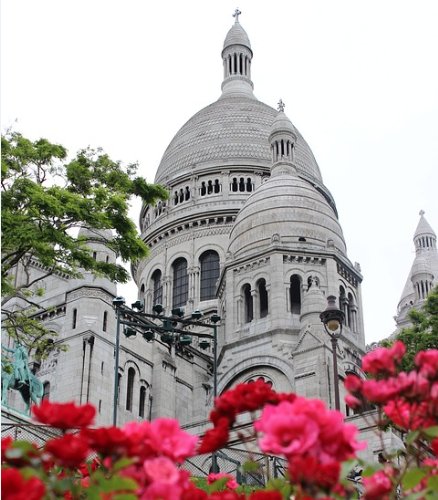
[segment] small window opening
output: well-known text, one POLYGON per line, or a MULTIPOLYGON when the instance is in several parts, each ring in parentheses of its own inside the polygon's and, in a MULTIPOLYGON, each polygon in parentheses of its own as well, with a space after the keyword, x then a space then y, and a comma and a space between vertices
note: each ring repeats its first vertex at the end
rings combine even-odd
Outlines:
POLYGON ((249 284, 248 284, 243 287, 244 302, 245 308, 244 314, 245 322, 246 323, 250 323, 253 319, 253 300, 251 292, 251 288, 249 284))
POLYGON ((108 314, 106 310, 103 315, 103 320, 102 329, 105 333, 107 330, 107 322, 108 314))
POLYGON ((292 275, 290 282, 290 292, 291 310, 292 314, 301 314, 301 285, 300 278, 296 275, 292 275))
POLYGON ((142 386, 140 389, 139 402, 139 417, 144 418, 145 414, 146 391, 146 387, 142 386))
POLYGON ((75 329, 77 325, 77 309, 74 309, 73 311, 72 328, 73 329, 75 329))

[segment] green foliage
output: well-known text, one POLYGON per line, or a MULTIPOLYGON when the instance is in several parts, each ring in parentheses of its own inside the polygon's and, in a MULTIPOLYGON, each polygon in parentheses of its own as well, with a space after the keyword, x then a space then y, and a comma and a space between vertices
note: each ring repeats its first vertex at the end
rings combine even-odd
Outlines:
MULTIPOLYGON (((401 366, 402 370, 407 371, 414 369, 414 359, 416 354, 421 350, 434 349, 438 349, 438 287, 435 287, 429 294, 422 309, 418 310, 414 309, 410 311, 409 316, 412 322, 412 326, 404 329, 397 335, 396 340, 400 340, 405 344, 407 351, 402 361, 401 366)), ((382 346, 387 347, 391 345, 393 341, 386 339, 381 342, 382 346)))
POLYGON ((134 263, 147 255, 147 248, 138 234, 135 223, 128 216, 129 204, 131 197, 140 197, 144 203, 155 203, 156 199, 167 199, 167 192, 162 186, 149 184, 142 178, 136 176, 137 164, 124 165, 113 160, 101 150, 83 149, 71 160, 67 160, 67 151, 63 146, 41 139, 33 142, 16 132, 9 132, 1 138, 2 150, 2 198, 2 281, 3 305, 15 296, 21 305, 21 311, 5 309, 5 325, 9 332, 22 343, 37 349, 41 346, 27 342, 22 337, 39 338, 52 336, 47 334, 41 336, 43 326, 34 316, 42 308, 31 299, 42 296, 42 287, 37 284, 52 274, 75 278, 80 277, 84 271, 105 277, 114 282, 127 282, 130 276, 121 263, 110 263, 94 259, 86 237, 78 237, 78 230, 83 227, 93 234, 93 241, 104 244, 124 262, 130 261, 134 263), (17 284, 11 275, 18 268, 23 279, 17 284), (29 270, 37 263, 41 272, 36 278, 29 270))

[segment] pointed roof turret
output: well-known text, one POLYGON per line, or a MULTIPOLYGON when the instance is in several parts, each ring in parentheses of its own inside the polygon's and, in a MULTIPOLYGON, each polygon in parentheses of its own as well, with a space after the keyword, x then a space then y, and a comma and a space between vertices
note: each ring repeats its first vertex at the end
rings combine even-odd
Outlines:
POLYGON ((224 43, 222 54, 224 73, 224 79, 222 85, 223 95, 242 94, 253 96, 253 84, 251 80, 251 63, 253 54, 250 42, 247 34, 240 24, 238 19, 241 11, 238 8, 233 15, 235 22, 227 34, 224 43))
POLYGON ((425 213, 422 209, 419 213, 420 217, 420 220, 418 224, 413 238, 415 246, 417 253, 422 251, 431 249, 436 248, 436 235, 424 216, 425 213))
POLYGON ((438 254, 436 244, 436 235, 424 216, 425 212, 422 209, 419 213, 420 219, 413 237, 416 251, 416 256, 413 263, 399 302, 395 319, 398 328, 402 328, 407 326, 411 323, 408 314, 411 309, 420 307, 428 294, 437 283, 438 275, 438 254))

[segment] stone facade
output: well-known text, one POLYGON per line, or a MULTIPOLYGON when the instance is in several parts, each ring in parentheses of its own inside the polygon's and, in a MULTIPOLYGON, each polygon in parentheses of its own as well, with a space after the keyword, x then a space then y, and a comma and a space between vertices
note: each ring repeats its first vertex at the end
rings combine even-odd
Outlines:
MULTIPOLYGON (((150 257, 134 267, 133 276, 147 313, 159 301, 169 314, 172 308, 182 306, 187 316, 199 309, 207 320, 216 310, 222 318, 218 332, 218 372, 219 392, 237 383, 262 377, 279 391, 294 391, 305 396, 321 398, 334 408, 331 344, 318 316, 327 306, 326 297, 335 294, 347 318, 337 352, 340 378, 349 372, 360 372, 360 360, 365 348, 363 323, 360 268, 349 260, 333 197, 323 182, 319 167, 307 143, 285 114, 281 105, 277 111, 254 97, 251 77, 252 51, 247 34, 237 20, 226 37, 222 53, 224 76, 220 98, 194 115, 177 133, 163 155, 155 180, 169 188, 169 201, 142 207, 140 218, 141 236, 151 249, 150 257)), ((97 425, 110 425, 112 418, 116 321, 112 301, 116 295, 115 285, 106 280, 86 275, 83 280, 70 280, 58 275, 44 280, 46 291, 42 304, 55 306, 55 314, 42 318, 69 346, 68 352, 56 352, 41 364, 37 373, 54 401, 92 402, 98 409, 97 425)), ((212 351, 200 349, 197 340, 184 349, 170 349, 160 341, 146 342, 140 337, 128 338, 121 334, 119 373, 118 423, 161 416, 176 417, 185 425, 206 420, 212 402, 212 351)), ((90 244, 98 259, 114 259, 114 255, 90 238, 90 244)))

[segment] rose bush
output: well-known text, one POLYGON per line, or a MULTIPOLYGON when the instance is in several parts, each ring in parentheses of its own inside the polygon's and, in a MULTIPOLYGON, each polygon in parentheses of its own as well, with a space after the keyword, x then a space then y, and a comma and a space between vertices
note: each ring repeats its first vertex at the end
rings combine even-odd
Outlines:
MULTIPOLYGON (((36 420, 60 429, 62 436, 48 440, 41 449, 25 441, 14 441, 8 437, 2 440, 2 495, 5 500, 33 500, 57 498, 78 499, 209 500, 292 500, 359 498, 356 486, 347 477, 357 464, 363 469, 362 496, 365 500, 381 500, 403 498, 431 500, 438 497, 438 350, 420 352, 415 359, 416 369, 408 373, 400 371, 400 363, 404 353, 404 344, 396 343, 393 347, 377 349, 364 357, 363 366, 370 378, 349 375, 344 382, 348 393, 345 401, 357 411, 375 406, 373 426, 383 431, 390 425, 399 431, 404 439, 404 449, 392 454, 387 450, 382 450, 380 463, 366 464, 356 458, 356 453, 366 445, 357 440, 357 428, 344 422, 344 416, 338 411, 329 410, 322 401, 301 397, 294 394, 279 394, 261 380, 248 384, 241 384, 219 396, 209 417, 213 427, 206 432, 201 440, 185 432, 175 420, 162 418, 154 421, 132 422, 120 427, 93 428, 95 409, 90 405, 77 406, 73 403, 53 403, 46 401, 32 410, 36 420), (206 480, 191 477, 182 465, 185 460, 198 454, 213 453, 226 445, 238 414, 252 412, 254 424, 248 439, 257 439, 261 451, 284 457, 288 464, 287 477, 268 481, 266 488, 253 491, 247 486, 240 486, 232 475, 220 473, 210 474, 206 480)), ((243 466, 245 470, 255 471, 258 464, 250 463, 243 466)))

